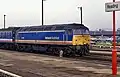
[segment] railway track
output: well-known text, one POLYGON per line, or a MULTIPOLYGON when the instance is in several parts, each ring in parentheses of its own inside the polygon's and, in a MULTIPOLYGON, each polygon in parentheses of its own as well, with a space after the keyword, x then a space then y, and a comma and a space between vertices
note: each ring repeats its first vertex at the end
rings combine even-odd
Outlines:
MULTIPOLYGON (((90 51, 90 54, 93 55, 99 55, 108 56, 112 56, 112 51, 90 51)), ((117 57, 120 57, 120 52, 117 51, 117 57)))
MULTIPOLYGON (((50 55, 46 55, 46 54, 44 55, 44 54, 34 54, 34 53, 26 53, 26 52, 15 52, 15 51, 1 50, 0 54, 3 54, 4 56, 3 58, 6 56, 6 57, 9 57, 7 59, 10 59, 10 60, 13 63, 14 69, 12 72, 17 73, 17 74, 22 75, 22 76, 27 75, 25 73, 28 73, 28 76, 30 74, 34 76, 29 76, 29 77, 35 77, 34 75, 36 75, 36 77, 40 77, 40 76, 43 77, 43 76, 46 76, 46 77, 54 77, 57 76, 58 77, 64 76, 65 74, 68 75, 66 77, 72 77, 71 72, 73 75, 80 75, 82 73, 83 76, 78 76, 78 77, 88 77, 89 76, 89 77, 103 77, 103 76, 100 76, 96 74, 99 73, 99 71, 96 71, 96 70, 99 70, 99 67, 101 71, 100 71, 100 74, 101 72, 104 73, 104 72, 102 72, 102 71, 104 71, 104 69, 107 69, 108 70, 108 69, 111 70, 110 66, 111 66, 111 63, 110 60, 107 60, 107 58, 105 56, 100 56, 100 55, 89 55, 89 56, 85 56, 85 57, 62 57, 61 59, 60 57, 57 56, 50 56, 50 55), (91 71, 98 72, 94 74, 91 74, 91 71), (14 71, 16 69, 18 70, 18 72, 14 71), (86 74, 88 74, 89 73, 90 75, 86 76, 86 74), (53 73, 53 75, 52 76, 50 76, 51 75, 51 73, 53 73), (59 74, 63 74, 61 76, 59 76, 59 74), (106 61, 105 60, 103 60, 105 57, 106 61), (48 71, 49 68, 51 71, 48 71), (46 71, 46 74, 43 73, 46 71), (97 56, 99 59, 97 59, 97 56), (90 69, 90 68, 93 68, 93 69, 90 69), (100 57, 102 57, 101 59, 100 57), (65 72, 63 73, 63 71, 65 72), (84 72, 86 72, 85 74, 84 72), (23 75, 22 73, 24 73, 23 75), (92 75, 92 76, 90 76, 90 75, 92 75), (54 72, 51 72, 54 71, 54 72), (20 68, 18 69, 18 68, 20 68), (12 60, 11 60, 12 59, 12 60), (13 61, 14 60, 14 61, 13 61), (13 62, 14 62, 14 63, 13 62), (103 70, 102 69, 103 69, 103 70), (56 72, 57 71, 57 72, 56 72), (87 71, 87 72, 86 71, 87 71), (90 71, 90 72, 89 71, 90 71)), ((12 68, 10 68, 12 66, 8 67, 10 71, 10 69, 12 69, 13 67, 12 68)), ((104 77, 108 77, 108 76, 110 77, 109 75, 105 76, 104 77)), ((0 62, 3 62, 0 60, 0 62)), ((7 67, 6 67, 6 70, 7 70, 7 67)), ((106 70, 105 72, 107 72, 106 70)), ((110 72, 108 74, 110 74, 110 72)), ((8 63, 9 64, 9 63, 8 63)), ((0 65, 1 66, 1 65, 0 65)), ((4 67, 3 68, 4 68, 4 67)), ((27 76, 26 76, 27 77, 27 76)))
MULTIPOLYGON (((107 61, 112 61, 112 52, 106 51, 90 51, 90 55, 88 56, 84 56, 84 58, 89 59, 93 60, 91 59, 93 59, 107 61)), ((117 52, 117 61, 120 62, 120 52, 117 52)))
MULTIPOLYGON (((112 48, 104 48, 96 47, 92 47, 91 50, 94 51, 107 51, 111 52, 112 50, 112 48)), ((120 51, 120 46, 116 48, 119 53, 120 51)))
MULTIPOLYGON (((80 60, 83 59, 83 60, 92 60, 93 61, 94 60, 94 61, 108 61, 111 62, 112 61, 112 52, 109 51, 92 51, 92 50, 90 51, 90 55, 87 56, 82 56, 81 58, 80 56, 64 57, 62 59, 69 59, 69 60, 80 60)), ((45 53, 42 53, 42 55, 48 55, 48 56, 52 56, 56 58, 59 58, 59 55, 50 55, 50 54, 45 54, 45 53)), ((117 56, 117 61, 118 61, 118 63, 120 62, 120 52, 119 51, 117 56)), ((33 54, 41 54, 41 53, 33 53, 33 54)), ((26 52, 22 52, 22 53, 26 53, 26 52)), ((30 53, 32 53, 30 52, 30 53)), ((15 51, 16 52, 16 51, 15 51)), ((28 53, 28 52, 27 52, 28 53)))
MULTIPOLYGON (((79 56, 69 57, 71 59, 76 60, 74 59, 79 60, 81 59, 86 60, 92 60, 103 61, 107 61, 111 62, 112 60, 112 52, 106 51, 90 51, 90 54, 88 56, 84 56, 80 57, 79 56)), ((117 55, 117 61, 120 62, 120 52, 118 52, 117 55)), ((68 57, 67 56, 67 58, 68 58, 68 57)))
MULTIPOLYGON (((93 60, 106 61, 110 61, 111 62, 112 61, 112 57, 111 56, 99 55, 93 55, 89 56, 84 56, 83 59, 89 60, 93 60)), ((120 62, 120 58, 119 57, 117 61, 120 62)))
MULTIPOLYGON (((99 60, 103 61, 101 60, 106 61, 111 61, 112 59, 112 52, 108 51, 92 51, 91 49, 90 54, 91 55, 85 56, 81 56, 83 57, 78 56, 66 57, 66 56, 62 58, 66 59, 70 59, 77 60, 81 59, 92 60, 99 60)), ((42 55, 46 55, 55 57, 59 58, 59 55, 54 55, 42 53, 42 54, 42 55)), ((116 53, 118 54, 117 57, 117 61, 120 62, 120 52, 116 53)), ((35 54, 41 54, 41 53, 32 53, 35 54)), ((23 52, 21 53, 25 53, 27 52, 23 52)), ((27 53, 29 53, 28 51, 27 53)), ((16 52, 16 51, 15 50, 15 52, 16 52)), ((30 53, 31 53, 31 52, 30 51, 30 53)))

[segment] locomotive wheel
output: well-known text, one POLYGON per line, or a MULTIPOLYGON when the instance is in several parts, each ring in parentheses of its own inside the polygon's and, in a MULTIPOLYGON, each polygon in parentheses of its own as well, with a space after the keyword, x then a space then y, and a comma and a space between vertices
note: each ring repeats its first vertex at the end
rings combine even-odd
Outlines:
POLYGON ((85 45, 84 50, 85 48, 85 55, 89 55, 90 54, 89 49, 89 45, 85 45))
POLYGON ((82 57, 83 55, 83 53, 80 49, 79 51, 79 56, 82 57))

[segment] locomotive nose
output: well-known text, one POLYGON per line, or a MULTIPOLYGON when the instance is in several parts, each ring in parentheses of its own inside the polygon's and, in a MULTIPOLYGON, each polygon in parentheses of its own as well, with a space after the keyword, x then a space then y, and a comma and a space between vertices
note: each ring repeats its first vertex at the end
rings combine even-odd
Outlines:
POLYGON ((73 39, 72 41, 73 45, 82 45, 89 44, 90 39, 89 41, 90 38, 89 35, 75 35, 74 34, 73 39))
POLYGON ((83 41, 82 37, 83 39, 82 35, 74 35, 73 38, 72 43, 73 41, 73 45, 83 45, 83 41))

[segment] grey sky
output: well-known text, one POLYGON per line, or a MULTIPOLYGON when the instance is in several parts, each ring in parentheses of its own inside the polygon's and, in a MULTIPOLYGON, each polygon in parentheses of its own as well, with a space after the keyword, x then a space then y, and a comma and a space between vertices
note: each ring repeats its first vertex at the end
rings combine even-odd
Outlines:
MULTIPOLYGON (((108 2, 113 1, 111 0, 47 0, 45 1, 44 2, 44 24, 52 24, 67 23, 71 23, 73 22, 80 23, 80 12, 77 7, 80 6, 84 7, 83 8, 83 23, 88 26, 91 30, 94 30, 100 28, 112 28, 112 13, 108 12, 110 13, 105 12, 105 3, 108 2)), ((33 25, 37 25, 41 24, 41 0, 0 0, 0 28, 4 27, 3 26, 3 15, 5 14, 7 15, 6 19, 6 23, 7 27, 10 26, 16 26, 33 25)), ((116 24, 117 28, 120 27, 120 12, 118 12, 116 14, 116 18, 117 22, 116 24)))

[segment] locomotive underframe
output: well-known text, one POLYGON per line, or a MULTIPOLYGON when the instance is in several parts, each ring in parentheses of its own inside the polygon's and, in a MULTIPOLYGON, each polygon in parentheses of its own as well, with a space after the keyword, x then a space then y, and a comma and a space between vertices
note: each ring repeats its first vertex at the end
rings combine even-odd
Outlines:
POLYGON ((54 45, 40 44, 35 44, 21 43, 6 43, 2 42, 1 44, 0 42, 0 48, 4 49, 15 50, 19 51, 23 52, 21 51, 31 52, 44 53, 48 53, 54 55, 59 55, 60 51, 62 50, 63 51, 63 55, 66 56, 71 56, 80 55, 78 56, 88 55, 89 53, 89 45, 79 45, 75 46, 71 45, 54 45))

